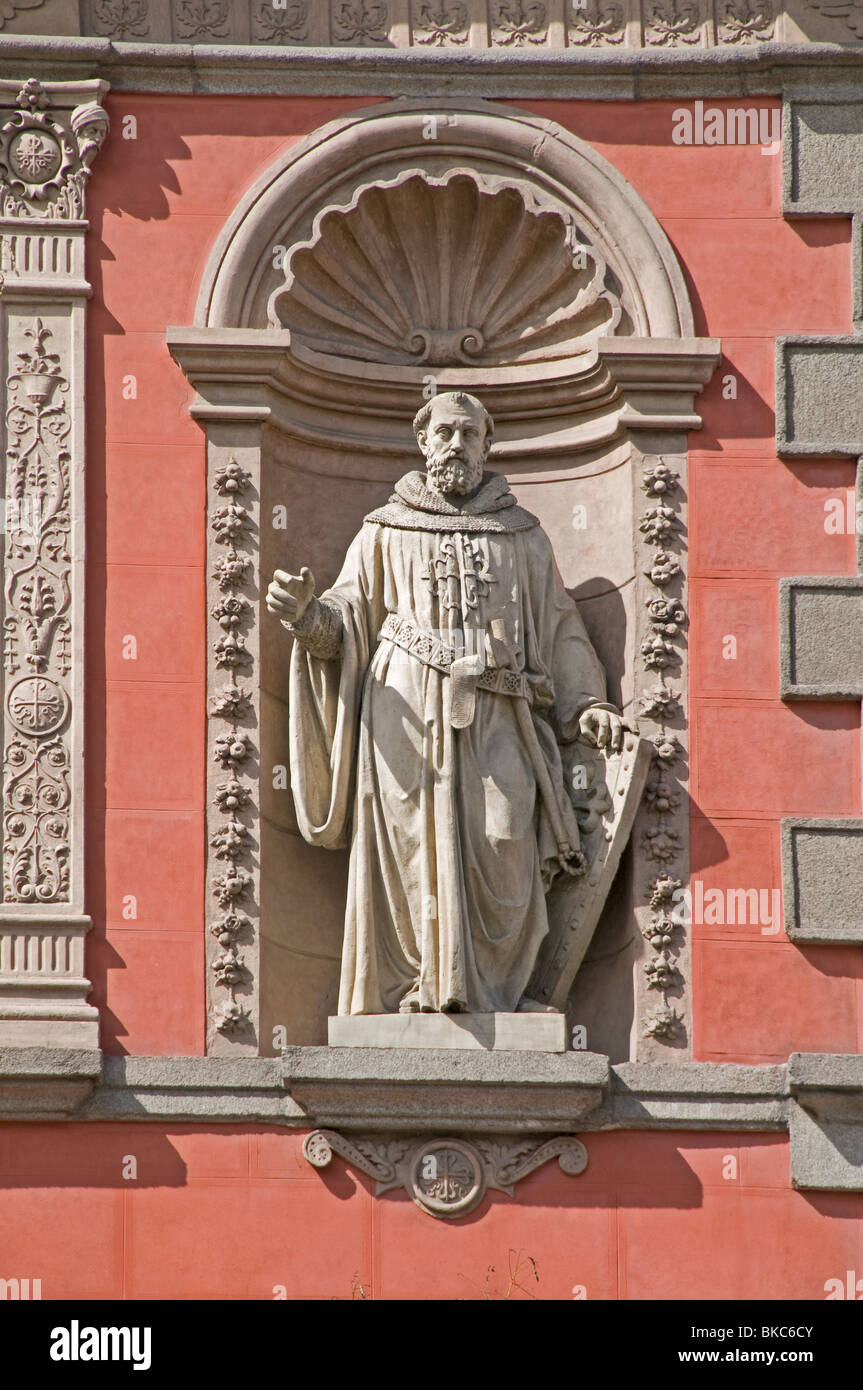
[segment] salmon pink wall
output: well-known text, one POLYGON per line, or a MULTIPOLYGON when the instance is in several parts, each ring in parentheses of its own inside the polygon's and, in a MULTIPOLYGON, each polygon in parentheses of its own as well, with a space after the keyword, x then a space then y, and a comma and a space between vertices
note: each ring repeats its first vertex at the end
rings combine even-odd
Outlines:
POLYGON ((824 1299, 827 1280, 863 1276, 863 1194, 802 1194, 789 1189, 787 1140, 777 1135, 635 1133, 586 1135, 590 1166, 575 1180, 550 1163, 519 1183, 514 1199, 491 1193, 473 1214, 452 1222, 434 1221, 399 1191, 374 1199, 372 1183, 337 1159, 321 1174, 302 1159, 300 1136, 269 1130, 107 1125, 7 1125, 0 1129, 0 1228, 3 1232, 3 1277, 41 1278, 43 1299, 272 1299, 282 1290, 288 1299, 573 1299, 758 1299, 824 1299), (132 1156, 138 1163, 134 1181, 120 1176, 132 1156))

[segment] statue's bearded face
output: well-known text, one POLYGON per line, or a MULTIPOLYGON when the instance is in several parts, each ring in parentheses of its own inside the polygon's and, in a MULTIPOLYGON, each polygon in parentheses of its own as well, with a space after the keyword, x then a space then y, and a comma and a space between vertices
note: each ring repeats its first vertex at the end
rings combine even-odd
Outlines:
POLYGON ((471 406, 460 406, 445 398, 433 401, 427 428, 418 435, 418 441, 426 460, 429 487, 442 494, 468 495, 481 483, 487 450, 485 421, 481 413, 471 406))

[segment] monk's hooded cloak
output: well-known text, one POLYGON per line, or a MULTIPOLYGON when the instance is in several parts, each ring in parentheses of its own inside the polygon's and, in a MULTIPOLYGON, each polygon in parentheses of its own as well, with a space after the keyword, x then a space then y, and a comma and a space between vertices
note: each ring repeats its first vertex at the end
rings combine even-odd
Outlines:
POLYGON ((457 506, 427 487, 423 472, 402 477, 387 505, 367 516, 336 581, 295 625, 290 680, 290 746, 292 786, 301 833, 308 842, 328 848, 351 846, 339 1008, 341 1015, 393 1012, 410 991, 424 1010, 514 1011, 525 990, 547 925, 545 891, 564 862, 578 870, 578 828, 563 780, 558 740, 564 727, 587 707, 605 700, 605 675, 555 563, 550 542, 534 516, 517 506, 504 477, 486 472, 477 493, 457 506))

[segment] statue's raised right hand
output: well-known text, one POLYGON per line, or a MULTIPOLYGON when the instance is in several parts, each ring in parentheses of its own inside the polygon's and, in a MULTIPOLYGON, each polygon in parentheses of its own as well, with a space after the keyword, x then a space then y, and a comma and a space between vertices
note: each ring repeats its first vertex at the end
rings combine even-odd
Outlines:
POLYGON ((269 611, 285 622, 299 622, 314 594, 315 584, 314 577, 308 567, 303 566, 298 577, 277 569, 267 592, 266 601, 269 611))

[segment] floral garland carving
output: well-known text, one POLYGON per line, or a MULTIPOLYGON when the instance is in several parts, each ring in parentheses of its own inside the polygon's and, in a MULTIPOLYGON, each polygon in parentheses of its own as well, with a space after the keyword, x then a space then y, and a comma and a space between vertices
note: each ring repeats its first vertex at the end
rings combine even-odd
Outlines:
POLYGON ((252 16, 253 42, 270 42, 280 44, 291 44, 305 42, 309 36, 308 20, 309 16, 308 0, 288 0, 283 9, 275 9, 271 0, 259 0, 252 16))
POLYGON ((126 40, 147 36, 149 32, 149 0, 93 0, 93 21, 98 33, 121 40, 126 40))
POLYGON ((469 37, 469 25, 466 5, 460 0, 453 0, 452 4, 443 0, 414 0, 413 23, 413 34, 414 42, 425 45, 463 44, 467 42, 469 37))
POLYGON ((717 39, 719 43, 754 43, 766 41, 774 37, 775 18, 771 0, 731 0, 723 0, 717 4, 716 21, 717 39))
POLYGON ((658 872, 650 887, 651 918, 642 933, 655 954, 643 965, 648 988, 657 992, 662 1002, 646 1021, 645 1034, 667 1043, 680 1042, 684 1031, 683 1021, 673 1007, 669 996, 680 994, 684 979, 676 963, 680 952, 682 927, 671 918, 674 894, 682 885, 669 871, 685 847, 672 821, 681 804, 681 794, 672 770, 684 750, 668 725, 683 712, 679 692, 668 684, 680 663, 686 615, 682 602, 669 591, 679 580, 683 568, 672 552, 681 541, 682 526, 678 513, 680 475, 659 459, 647 463, 640 485, 650 502, 639 520, 639 529, 648 545, 656 549, 644 571, 656 593, 646 601, 651 632, 642 641, 640 654, 644 668, 656 675, 656 685, 640 697, 640 714, 658 725, 654 743, 653 770, 645 792, 645 802, 653 822, 642 833, 640 847, 646 858, 657 866, 658 872))
POLYGON ((568 41, 571 45, 596 47, 605 44, 620 45, 625 39, 626 27, 623 6, 615 0, 586 0, 586 3, 574 6, 568 29, 568 41))
POLYGON ((251 855, 252 834, 244 818, 252 804, 251 788, 243 778, 245 765, 255 750, 241 726, 252 711, 251 693, 238 682, 254 661, 242 631, 252 618, 252 605, 242 592, 252 561, 241 552, 255 529, 249 510, 237 500, 251 485, 251 475, 232 458, 215 471, 213 486, 223 501, 212 513, 211 524, 216 543, 225 549, 212 574, 222 595, 210 611, 223 633, 214 646, 216 666, 225 673, 225 684, 210 699, 209 716, 226 722, 228 728, 213 742, 213 756, 226 777, 217 783, 213 803, 220 815, 208 840, 219 867, 209 886, 220 911, 209 927, 221 950, 210 962, 213 977, 226 996, 215 1011, 214 1024, 227 1037, 242 1038, 250 1034, 253 1020, 237 996, 245 991, 252 977, 240 949, 252 939, 253 927, 243 908, 251 898, 254 880, 246 865, 251 855))
POLYGON ((230 0, 174 0, 174 21, 178 37, 187 39, 228 38, 230 33, 230 0))
POLYGON ((334 41, 341 43, 360 44, 367 42, 386 42, 388 38, 388 13, 386 0, 334 0, 332 15, 332 34, 334 41))
MULTIPOLYGON (((554 9, 542 0, 489 0, 486 25, 472 24, 467 0, 411 0, 408 19, 409 45, 521 46, 527 43, 563 45, 548 23, 554 9)), ((316 13, 326 7, 323 0, 250 0, 250 30, 247 36, 238 0, 171 0, 174 42, 220 40, 295 46, 312 42, 311 19, 327 21, 316 13)), ((592 47, 625 43, 628 9, 620 0, 564 0, 565 45, 592 47)), ((704 19, 697 0, 653 0, 642 5, 644 44, 663 46, 712 44, 710 34, 701 35, 704 19)), ((127 41, 151 36, 151 18, 167 7, 167 0, 86 0, 84 32, 127 41)), ((772 0, 714 0, 715 44, 754 44, 774 38, 778 11, 772 0)), ((386 0, 330 0, 331 42, 362 45, 387 43, 391 32, 386 0)), ((809 6, 827 18, 838 20, 858 39, 863 33, 863 0, 805 0, 809 6)), ((22 11, 41 8, 47 0, 0 0, 0 31, 22 11)), ((642 40, 635 32, 630 41, 639 47, 642 40)), ((325 26, 320 41, 327 43, 325 26)), ((397 6, 392 21, 400 19, 397 6)))
POLYGON ((526 43, 545 44, 548 37, 547 7, 538 0, 492 0, 490 19, 490 38, 492 45, 521 46, 526 43))
POLYGON ((701 17, 697 0, 651 0, 646 9, 644 20, 644 36, 647 44, 674 47, 680 44, 699 44, 701 39, 701 17))

